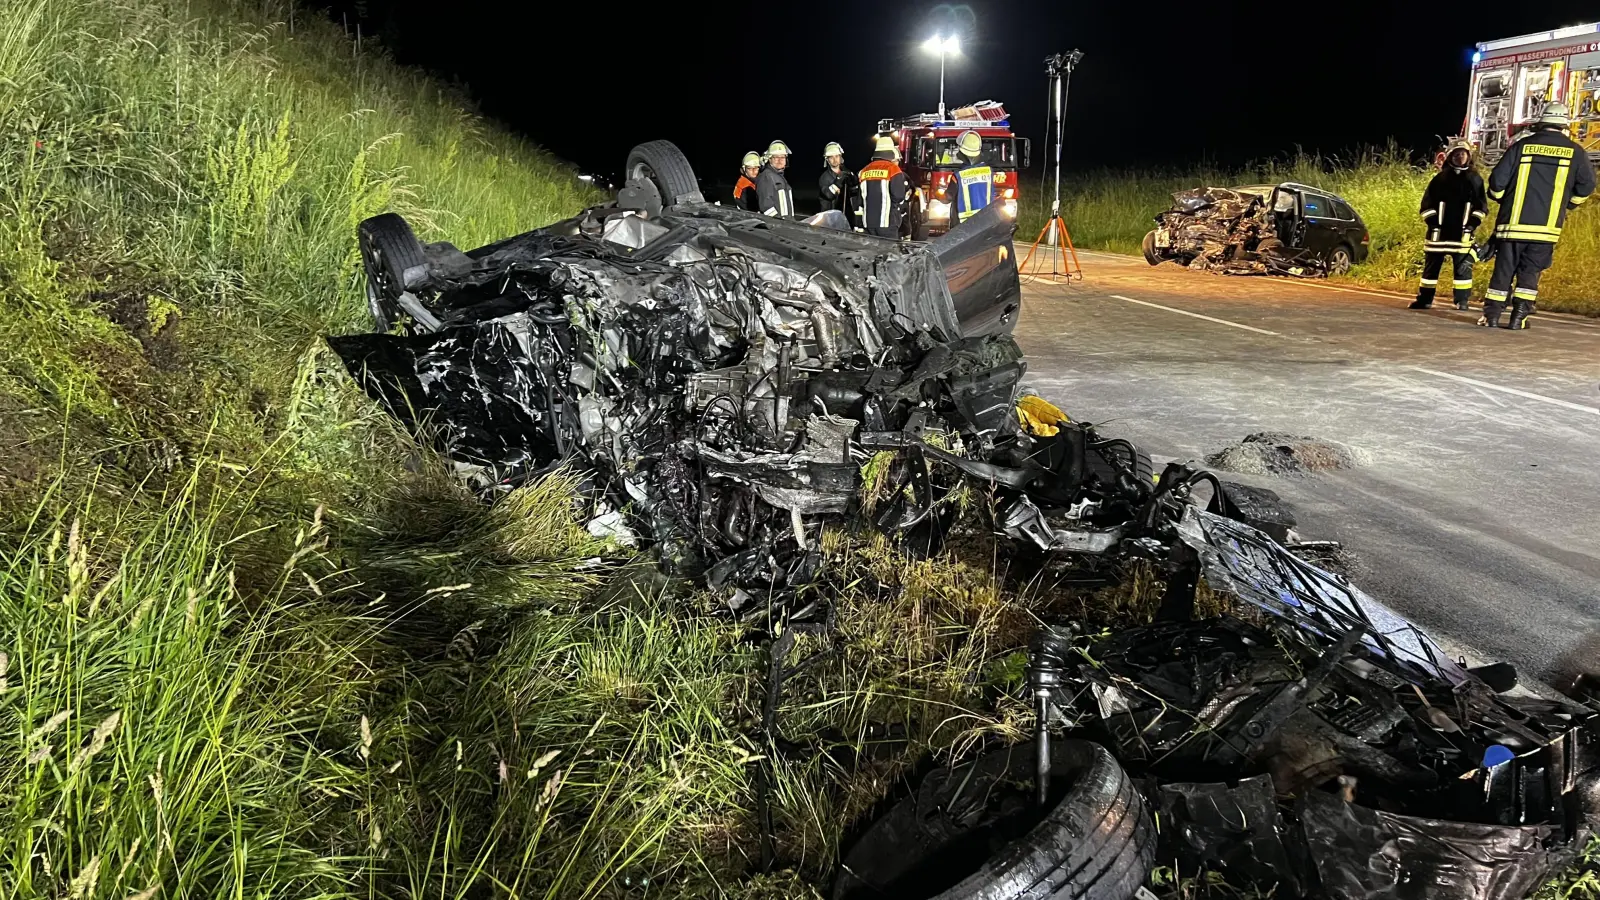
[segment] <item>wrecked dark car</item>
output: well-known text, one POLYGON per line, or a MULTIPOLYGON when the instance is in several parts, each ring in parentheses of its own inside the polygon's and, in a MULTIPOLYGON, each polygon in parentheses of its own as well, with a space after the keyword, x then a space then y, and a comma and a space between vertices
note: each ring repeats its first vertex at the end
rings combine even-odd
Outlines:
POLYGON ((1346 200, 1318 188, 1294 183, 1223 188, 1200 188, 1174 193, 1172 208, 1156 216, 1157 227, 1145 235, 1142 250, 1152 267, 1170 259, 1193 269, 1239 275, 1279 275, 1313 277, 1344 273, 1367 258, 1371 237, 1361 217, 1346 200))
POLYGON ((1070 417, 1023 386, 1027 365, 1011 334, 1021 302, 1010 218, 995 204, 929 244, 855 235, 839 216, 787 221, 705 203, 678 149, 660 140, 634 149, 617 199, 559 223, 470 251, 418 241, 400 216, 369 218, 359 230, 374 332, 327 339, 366 392, 440 451, 488 499, 562 466, 582 471, 589 530, 652 551, 663 570, 708 585, 726 615, 768 631, 771 665, 762 731, 777 746, 776 711, 797 629, 827 630, 831 617, 820 543, 829 524, 875 529, 915 555, 938 551, 967 507, 1015 553, 1042 560, 1137 561, 1161 572, 1166 592, 1156 624, 1106 634, 1046 628, 1032 656, 1029 690, 1041 723, 1034 740, 933 774, 914 795, 870 828, 842 862, 834 897, 1128 899, 1145 884, 1158 853, 1248 881, 1340 897, 1455 896, 1505 900, 1577 844, 1595 755, 1590 713, 1575 704, 1510 697, 1504 670, 1470 670, 1449 659, 1429 637, 1340 578, 1316 568, 1276 497, 1175 461, 1158 470, 1139 447, 1070 417), (1260 608, 1259 618, 1191 621, 1200 581, 1260 608), (864 467, 882 479, 873 504, 863 502, 864 467), (1325 837, 1311 853, 1286 821, 1325 837), (1406 893, 1425 883, 1472 890, 1406 893), (1416 834, 1438 839, 1413 852, 1416 834))

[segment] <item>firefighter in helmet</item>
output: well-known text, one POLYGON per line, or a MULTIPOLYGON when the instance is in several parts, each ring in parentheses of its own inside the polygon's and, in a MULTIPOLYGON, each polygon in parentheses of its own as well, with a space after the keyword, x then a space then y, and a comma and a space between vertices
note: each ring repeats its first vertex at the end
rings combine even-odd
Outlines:
POLYGON ((1546 103, 1534 132, 1514 143, 1494 167, 1488 182, 1488 196, 1501 204, 1494 231, 1494 268, 1479 325, 1495 327, 1510 300, 1513 311, 1506 328, 1525 329, 1534 312, 1540 275, 1551 265, 1554 250, 1569 211, 1584 203, 1596 190, 1596 174, 1585 149, 1569 138, 1570 117, 1566 104, 1553 100, 1546 103))
POLYGON ((753 150, 744 154, 741 163, 740 176, 733 189, 733 198, 736 206, 747 211, 758 211, 756 183, 762 163, 760 155, 753 150))
POLYGON ((881 135, 876 138, 873 159, 857 176, 862 196, 864 225, 867 231, 880 237, 899 238, 907 198, 910 191, 909 179, 897 164, 895 142, 891 136, 881 135))
POLYGON ((824 149, 825 166, 819 178, 818 187, 821 211, 837 210, 852 218, 857 190, 855 173, 843 167, 843 148, 838 142, 829 142, 824 149))
POLYGON ((758 211, 765 215, 788 219, 795 215, 794 193, 784 173, 790 151, 786 144, 780 140, 773 140, 766 151, 767 162, 756 180, 758 211))
POLYGON ((1442 167, 1429 183, 1421 200, 1420 215, 1427 230, 1424 266, 1416 299, 1410 305, 1410 309, 1429 309, 1433 303, 1446 256, 1453 256, 1452 279, 1453 297, 1456 307, 1464 311, 1468 308, 1473 284, 1474 232, 1486 216, 1488 208, 1484 180, 1474 168, 1471 143, 1459 139, 1448 147, 1442 167))
POLYGON ((957 222, 963 222, 989 205, 993 197, 993 172, 990 166, 978 163, 982 148, 982 139, 976 131, 968 130, 959 137, 957 144, 958 151, 964 159, 962 166, 947 184, 947 190, 953 190, 955 194, 952 202, 957 222))

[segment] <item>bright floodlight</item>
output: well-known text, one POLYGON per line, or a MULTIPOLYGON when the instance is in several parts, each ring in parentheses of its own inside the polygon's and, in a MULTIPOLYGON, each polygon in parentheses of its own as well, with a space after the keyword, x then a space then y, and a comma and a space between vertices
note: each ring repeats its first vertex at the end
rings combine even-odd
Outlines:
POLYGON ((937 34, 927 39, 922 45, 922 48, 929 53, 942 55, 958 53, 960 48, 958 36, 954 35, 947 37, 942 37, 937 34))
POLYGON ((959 53, 960 47, 958 37, 953 35, 944 40, 943 45, 943 51, 948 54, 954 54, 959 53))
POLYGON ((940 36, 936 35, 929 38, 922 45, 923 49, 931 53, 937 54, 941 52, 943 48, 943 40, 940 36))

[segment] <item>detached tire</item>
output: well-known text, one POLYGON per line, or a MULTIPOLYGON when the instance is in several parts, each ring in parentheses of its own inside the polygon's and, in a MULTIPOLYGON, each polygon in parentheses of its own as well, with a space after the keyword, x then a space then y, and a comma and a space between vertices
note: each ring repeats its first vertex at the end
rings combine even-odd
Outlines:
POLYGON ((1085 741, 1064 741, 1052 745, 1052 802, 1042 821, 1032 801, 1033 743, 1024 744, 991 754, 960 767, 939 770, 926 777, 917 792, 873 825, 844 860, 831 897, 835 900, 893 897, 903 900, 1014 900, 1025 897, 1058 900, 1129 900, 1146 879, 1156 851, 1156 833, 1143 799, 1123 770, 1103 747, 1085 741))
POLYGON ((406 269, 426 263, 426 257, 423 246, 403 217, 394 213, 386 213, 363 220, 358 227, 358 242, 366 278, 366 296, 376 332, 389 332, 403 315, 398 304, 399 295, 405 290, 404 275, 406 269))
POLYGON ((659 194, 662 206, 669 207, 681 202, 703 202, 704 198, 699 189, 692 167, 686 157, 676 145, 666 140, 655 140, 635 146, 628 155, 624 175, 626 181, 650 182, 659 194))
POLYGON ((1144 257, 1149 265, 1154 266, 1159 265, 1162 259, 1157 255, 1155 241, 1155 230, 1150 230, 1144 237, 1142 243, 1142 250, 1144 257))

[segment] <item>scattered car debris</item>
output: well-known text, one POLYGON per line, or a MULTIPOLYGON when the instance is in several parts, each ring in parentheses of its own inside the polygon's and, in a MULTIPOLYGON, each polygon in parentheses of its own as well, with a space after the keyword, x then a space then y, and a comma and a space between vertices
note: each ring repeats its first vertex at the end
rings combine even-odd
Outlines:
POLYGON ((1218 469, 1243 474, 1292 476, 1349 468, 1362 464, 1363 457, 1360 452, 1341 443, 1276 432, 1260 432, 1248 435, 1242 441, 1205 457, 1206 464, 1218 469))
POLYGON ((1172 208, 1156 216, 1157 227, 1144 237, 1143 254, 1152 266, 1171 259, 1192 269, 1235 275, 1274 275, 1316 277, 1342 273, 1366 258, 1371 240, 1365 224, 1347 201, 1319 189, 1294 183, 1231 188, 1207 187, 1174 192, 1172 208))
MULTIPOLYGON (((463 253, 448 243, 421 244, 398 215, 366 220, 360 233, 375 333, 327 338, 354 378, 395 417, 440 449, 489 498, 563 465, 587 473, 590 533, 651 549, 664 572, 701 579, 732 616, 771 633, 763 737, 782 752, 777 716, 783 683, 830 651, 790 664, 796 632, 827 632, 832 614, 819 547, 827 523, 870 524, 917 554, 940 548, 971 488, 981 488, 988 528, 1011 547, 1050 558, 1150 560, 1167 580, 1158 623, 1110 634, 1044 631, 1029 674, 1040 720, 1024 790, 1017 748, 971 762, 956 776, 923 784, 929 796, 847 856, 836 896, 983 897, 1053 896, 1124 900, 1140 888, 1154 856, 1152 805, 1172 803, 1193 851, 1256 876, 1292 865, 1295 879, 1371 885, 1372 841, 1441 819, 1492 828, 1537 829, 1545 856, 1533 860, 1526 837, 1473 832, 1529 872, 1555 858, 1578 834, 1574 797, 1596 761, 1591 717, 1581 706, 1502 696, 1507 671, 1471 671, 1451 660, 1426 633, 1295 552, 1329 553, 1334 544, 1302 545, 1278 497, 1176 462, 1156 473, 1147 454, 1021 388, 1027 365, 1010 333, 1021 300, 1009 219, 996 204, 929 244, 896 242, 842 231, 836 217, 791 222, 704 203, 687 162, 670 143, 652 141, 631 153, 619 199, 548 227, 463 253), (1346 837, 1317 851, 1313 871, 1267 845, 1276 827, 1251 831, 1253 869, 1208 846, 1222 824, 1195 811, 1216 782, 1269 778, 1232 799, 1259 807, 1334 787, 1342 805, 1293 815, 1346 837), (1200 579, 1265 610, 1262 620, 1190 621, 1200 579), (942 870, 937 878, 881 848, 914 846, 942 870), (864 469, 874 471, 873 497, 863 497, 864 469), (1141 793, 1129 775, 1158 784, 1141 793)), ((1428 878, 1436 865, 1421 853, 1397 868, 1428 878)))
POLYGON ((1320 885, 1320 897, 1349 898, 1444 896, 1488 900, 1522 897, 1576 852, 1589 828, 1580 811, 1584 775, 1600 767, 1600 737, 1594 712, 1579 704, 1497 691, 1487 682, 1504 674, 1472 671, 1451 660, 1427 634, 1342 579, 1310 565, 1247 525, 1190 507, 1179 527, 1180 538, 1197 553, 1207 582, 1269 613, 1255 622, 1232 616, 1205 621, 1170 620, 1104 634, 1052 628, 1042 635, 1033 665, 1053 670, 1046 714, 1071 737, 1102 742, 1135 776, 1149 780, 1164 809, 1163 839, 1176 857, 1262 889, 1320 885))

